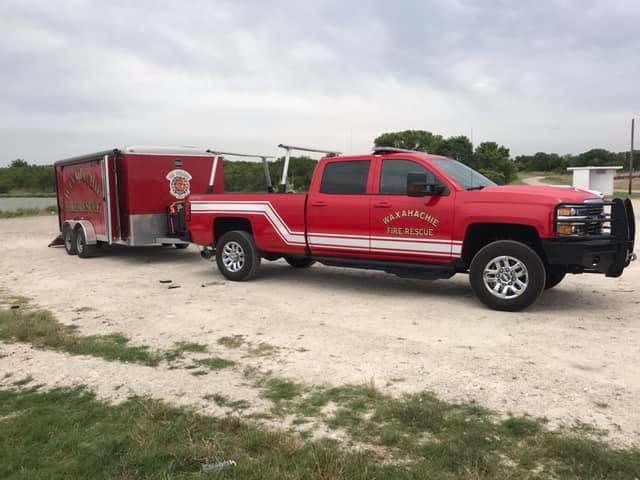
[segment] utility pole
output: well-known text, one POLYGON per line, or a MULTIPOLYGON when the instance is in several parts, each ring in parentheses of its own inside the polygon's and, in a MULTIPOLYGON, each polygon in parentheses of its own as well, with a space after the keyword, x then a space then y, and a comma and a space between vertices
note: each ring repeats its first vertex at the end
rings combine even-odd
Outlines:
POLYGON ((628 194, 630 195, 632 194, 633 172, 633 165, 634 143, 635 119, 636 118, 632 118, 631 125, 631 140, 629 160, 629 175, 628 194))

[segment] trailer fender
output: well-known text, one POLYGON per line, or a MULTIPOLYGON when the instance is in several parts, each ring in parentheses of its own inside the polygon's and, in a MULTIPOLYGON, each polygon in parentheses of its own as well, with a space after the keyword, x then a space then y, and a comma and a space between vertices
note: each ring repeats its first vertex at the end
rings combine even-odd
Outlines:
POLYGON ((69 225, 70 229, 82 228, 84 233, 87 245, 93 245, 97 244, 97 239, 95 231, 92 225, 89 221, 85 220, 68 220, 64 222, 63 229, 65 225, 69 225))

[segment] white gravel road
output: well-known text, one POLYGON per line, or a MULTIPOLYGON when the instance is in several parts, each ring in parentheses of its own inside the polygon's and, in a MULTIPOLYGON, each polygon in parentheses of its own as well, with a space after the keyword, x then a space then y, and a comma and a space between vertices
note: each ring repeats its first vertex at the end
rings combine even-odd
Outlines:
POLYGON ((305 271, 291 269, 285 262, 264 262, 258 278, 248 283, 225 282, 212 263, 202 260, 196 249, 115 249, 86 260, 66 255, 63 249, 45 247, 58 231, 55 217, 0 220, 0 286, 12 293, 29 296, 33 303, 52 310, 62 322, 77 325, 84 334, 123 332, 136 343, 167 349, 180 339, 208 344, 211 353, 238 361, 236 367, 196 378, 186 370, 133 366, 0 344, 0 374, 13 373, 11 380, 32 374, 36 381, 52 385, 89 384, 104 398, 121 399, 123 390, 205 408, 201 397, 216 392, 262 405, 242 371, 248 366, 310 384, 375 382, 380 389, 395 394, 427 389, 449 400, 471 399, 498 411, 548 417, 552 425, 570 424, 577 420, 609 430, 609 438, 615 443, 640 444, 640 261, 630 267, 619 280, 593 275, 571 276, 523 313, 505 313, 488 310, 474 298, 465 275, 438 282, 405 280, 387 274, 317 266, 305 271), (215 341, 225 335, 242 335, 255 345, 264 342, 279 348, 271 355, 255 357, 244 347, 230 351, 215 341), (163 280, 170 279, 182 288, 169 290, 163 280))

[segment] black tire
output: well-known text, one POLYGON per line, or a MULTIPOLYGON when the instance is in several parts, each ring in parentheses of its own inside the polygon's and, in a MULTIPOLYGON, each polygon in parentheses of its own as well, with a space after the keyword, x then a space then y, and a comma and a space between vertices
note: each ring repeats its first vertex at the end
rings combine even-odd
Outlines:
POLYGON ((184 249, 188 248, 189 244, 183 243, 181 244, 174 244, 175 248, 178 249, 184 249))
POLYGON ((482 248, 474 257, 471 263, 469 272, 470 282, 475 293, 483 303, 492 309, 506 311, 520 311, 535 302, 542 292, 546 281, 546 274, 544 265, 538 254, 530 247, 522 243, 509 240, 499 240, 491 243, 482 248), (499 262, 498 257, 510 257, 499 262), (485 269, 489 274, 485 283, 485 269), (492 265, 496 269, 489 269, 492 265))
POLYGON ((73 229, 66 224, 63 228, 63 239, 65 251, 70 255, 77 255, 76 244, 76 240, 75 233, 73 229))
POLYGON ((554 265, 552 266, 548 266, 546 270, 546 275, 545 290, 551 289, 559 284, 565 277, 567 272, 565 266, 560 266, 554 265))
POLYGON ((312 266, 316 261, 307 257, 293 257, 285 256, 284 258, 287 263, 291 266, 299 269, 308 268, 312 266))
POLYGON ((86 237, 82 228, 77 228, 75 234, 76 242, 75 242, 77 254, 80 258, 90 258, 95 252, 95 245, 88 245, 87 242, 86 237))
POLYGON ((261 258, 260 253, 256 248, 255 243, 251 234, 244 231, 232 231, 224 234, 216 244, 216 262, 219 270, 224 277, 232 281, 245 281, 254 277, 259 269, 261 258))

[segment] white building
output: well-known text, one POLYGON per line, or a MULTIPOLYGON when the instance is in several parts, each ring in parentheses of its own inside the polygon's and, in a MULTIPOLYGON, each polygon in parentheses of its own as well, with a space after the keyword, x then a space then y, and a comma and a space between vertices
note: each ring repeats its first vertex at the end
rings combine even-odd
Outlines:
POLYGON ((588 190, 594 190, 600 192, 604 195, 612 195, 614 190, 614 178, 617 171, 622 169, 622 166, 587 166, 583 167, 570 167, 566 169, 573 172, 573 176, 572 187, 588 190))

